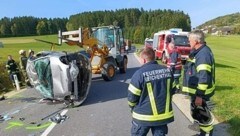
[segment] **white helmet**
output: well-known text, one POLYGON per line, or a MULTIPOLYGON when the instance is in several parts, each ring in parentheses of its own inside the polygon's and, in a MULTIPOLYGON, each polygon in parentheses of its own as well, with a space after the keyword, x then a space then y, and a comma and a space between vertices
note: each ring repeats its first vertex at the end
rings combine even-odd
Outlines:
POLYGON ((21 55, 27 51, 21 49, 19 52, 20 56, 21 55))

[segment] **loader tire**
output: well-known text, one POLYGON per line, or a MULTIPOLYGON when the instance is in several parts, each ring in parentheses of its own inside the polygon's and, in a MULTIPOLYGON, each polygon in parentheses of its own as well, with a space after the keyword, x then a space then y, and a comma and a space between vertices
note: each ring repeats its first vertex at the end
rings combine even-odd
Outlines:
POLYGON ((113 63, 112 62, 108 62, 104 64, 102 70, 102 77, 105 81, 109 81, 113 80, 114 76, 115 78, 116 71, 113 63))

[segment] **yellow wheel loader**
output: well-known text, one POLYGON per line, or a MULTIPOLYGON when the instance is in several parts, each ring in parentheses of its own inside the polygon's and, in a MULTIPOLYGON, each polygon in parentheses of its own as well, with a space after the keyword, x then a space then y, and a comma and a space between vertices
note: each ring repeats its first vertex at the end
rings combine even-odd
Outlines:
POLYGON ((114 26, 103 26, 99 27, 87 28, 85 29, 79 28, 79 30, 63 32, 59 31, 59 44, 65 43, 71 46, 75 46, 76 45, 82 48, 85 48, 86 51, 89 55, 93 74, 102 74, 102 78, 106 81, 110 81, 114 79, 114 78, 118 69, 120 73, 126 73, 128 60, 127 56, 124 52, 124 46, 125 46, 122 29, 120 27, 114 26))

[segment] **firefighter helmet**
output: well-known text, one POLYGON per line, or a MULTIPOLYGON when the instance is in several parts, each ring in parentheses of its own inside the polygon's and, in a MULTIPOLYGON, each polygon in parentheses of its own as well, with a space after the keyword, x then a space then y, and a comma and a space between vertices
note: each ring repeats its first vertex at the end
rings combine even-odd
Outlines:
POLYGON ((212 125, 214 121, 214 119, 213 115, 209 109, 206 104, 204 104, 201 106, 196 106, 195 103, 191 103, 191 114, 195 122, 197 122, 199 125, 206 126, 212 125))
POLYGON ((21 49, 19 52, 20 56, 21 55, 27 51, 21 49))

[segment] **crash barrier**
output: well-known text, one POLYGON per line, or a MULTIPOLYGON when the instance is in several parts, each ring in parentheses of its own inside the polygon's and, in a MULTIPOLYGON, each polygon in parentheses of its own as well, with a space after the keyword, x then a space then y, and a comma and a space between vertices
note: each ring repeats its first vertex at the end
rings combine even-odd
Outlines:
POLYGON ((21 90, 20 89, 19 81, 16 74, 13 75, 13 76, 16 87, 17 90, 21 90))

